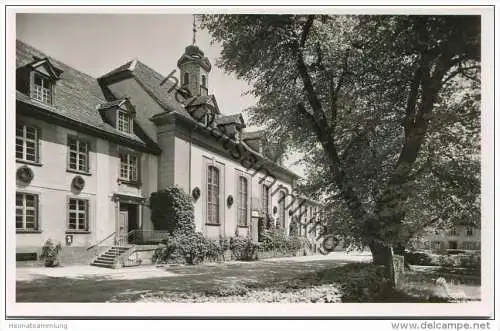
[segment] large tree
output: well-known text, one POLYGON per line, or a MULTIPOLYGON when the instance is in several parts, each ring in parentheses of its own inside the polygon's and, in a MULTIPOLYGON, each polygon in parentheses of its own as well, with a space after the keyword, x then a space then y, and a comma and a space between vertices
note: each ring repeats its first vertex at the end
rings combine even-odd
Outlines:
POLYGON ((391 265, 393 245, 403 244, 423 227, 458 220, 478 220, 479 188, 479 112, 480 16, 337 16, 315 15, 203 15, 202 24, 223 47, 218 66, 250 82, 259 101, 249 112, 253 123, 264 123, 271 134, 306 154, 309 173, 305 187, 327 197, 332 228, 342 232, 347 240, 354 240, 370 247, 375 264, 391 265))

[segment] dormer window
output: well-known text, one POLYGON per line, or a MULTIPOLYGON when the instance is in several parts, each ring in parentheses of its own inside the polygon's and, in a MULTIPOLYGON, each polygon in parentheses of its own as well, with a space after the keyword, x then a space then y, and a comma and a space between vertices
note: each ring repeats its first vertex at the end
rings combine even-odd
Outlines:
POLYGON ((129 98, 125 97, 125 98, 113 100, 99 105, 98 109, 104 121, 113 127, 122 132, 127 133, 134 133, 133 123, 135 116, 135 108, 130 102, 129 98))
POLYGON ((61 78, 62 70, 55 67, 53 65, 47 58, 42 59, 34 56, 34 61, 18 69, 16 73, 17 77, 17 89, 22 92, 28 94, 33 99, 46 104, 54 104, 54 94, 56 82, 61 78))
POLYGON ((33 72, 33 86, 32 93, 31 97, 37 100, 47 104, 51 104, 52 98, 52 83, 48 77, 44 77, 41 73, 33 72))
POLYGON ((127 133, 131 133, 132 123, 130 115, 125 111, 123 110, 118 110, 117 115, 117 126, 118 130, 127 133))

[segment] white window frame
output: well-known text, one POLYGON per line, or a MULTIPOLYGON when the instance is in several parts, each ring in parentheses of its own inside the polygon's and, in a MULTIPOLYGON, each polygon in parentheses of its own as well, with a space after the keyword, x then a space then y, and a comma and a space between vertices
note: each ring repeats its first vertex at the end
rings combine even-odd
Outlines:
POLYGON ((37 127, 20 122, 16 123, 16 160, 34 163, 39 163, 39 130, 37 127), (28 144, 31 143, 34 145, 34 160, 28 159, 28 144), (33 139, 27 137, 28 129, 34 130, 35 138, 33 139), (17 152, 17 146, 21 146, 22 150, 22 154, 21 158, 18 157, 17 152), (19 136, 17 131, 19 127, 22 127, 22 136, 19 136))
POLYGON ((248 179, 244 176, 238 176, 238 226, 243 227, 248 226, 248 195, 249 197, 248 190, 248 179))
POLYGON ((52 104, 52 89, 53 83, 51 79, 42 74, 38 72, 33 72, 32 79, 32 86, 31 97, 36 100, 46 104, 52 104), (36 78, 40 78, 42 85, 36 84, 36 78))
POLYGON ((285 228, 286 220, 286 198, 287 194, 286 193, 283 189, 282 191, 281 189, 280 194, 278 201, 278 211, 280 226, 281 228, 285 228))
POLYGON ((29 193, 21 192, 16 192, 16 231, 21 232, 39 231, 39 198, 38 194, 29 193), (33 227, 27 228, 27 211, 33 211, 34 218, 33 221, 33 227), (34 200, 34 206, 30 207, 28 206, 26 201, 27 196, 32 196, 34 200), (17 221, 18 211, 21 211, 20 215, 22 218, 22 227, 17 227, 17 221), (22 205, 17 205, 18 195, 22 195, 22 205))
POLYGON ((270 200, 270 186, 265 184, 262 184, 262 197, 261 195, 262 201, 262 210, 264 214, 269 214, 269 209, 271 201, 270 200))
POLYGON ((83 173, 90 173, 90 143, 87 141, 74 136, 68 136, 68 144, 67 142, 68 148, 68 170, 83 173), (75 155, 75 163, 72 165, 71 158, 73 152, 75 155), (72 139, 75 143, 77 149, 72 149, 71 145, 72 139), (82 146, 86 146, 85 151, 82 151, 82 146), (80 157, 84 157, 84 161, 82 162, 80 157))
POLYGON ((125 133, 130 133, 133 131, 132 122, 132 118, 130 113, 122 109, 118 109, 117 112, 117 122, 116 120, 118 130, 125 133))
POLYGON ((206 223, 209 225, 220 225, 221 221, 220 209, 221 201, 221 172, 219 168, 213 165, 208 165, 207 170, 207 218, 206 223), (214 175, 217 175, 217 182, 214 181, 214 175), (213 170, 213 173, 210 172, 213 170))
POLYGON ((119 156, 120 160, 119 179, 123 181, 134 183, 139 183, 139 159, 140 159, 139 155, 135 153, 125 152, 121 152, 119 156), (135 162, 132 160, 135 159, 135 162))
POLYGON ((67 232, 89 232, 89 200, 72 197, 69 197, 67 203, 67 211, 68 209, 67 218, 67 232), (71 228, 70 224, 72 212, 75 214, 75 228, 71 228), (76 208, 72 209, 71 206, 74 200, 76 208), (80 227, 81 224, 83 224, 83 228, 80 227))

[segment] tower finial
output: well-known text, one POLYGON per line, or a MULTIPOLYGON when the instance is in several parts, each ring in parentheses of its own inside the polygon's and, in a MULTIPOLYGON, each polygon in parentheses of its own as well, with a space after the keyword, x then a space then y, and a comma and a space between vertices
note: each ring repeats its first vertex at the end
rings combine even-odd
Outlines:
POLYGON ((197 33, 196 24, 196 16, 197 15, 193 14, 193 39, 192 44, 195 45, 196 43, 196 31, 197 33))

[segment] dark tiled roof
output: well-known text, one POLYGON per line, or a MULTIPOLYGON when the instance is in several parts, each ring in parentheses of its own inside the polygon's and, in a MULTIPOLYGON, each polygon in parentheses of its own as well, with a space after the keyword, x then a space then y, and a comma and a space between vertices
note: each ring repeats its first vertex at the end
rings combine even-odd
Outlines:
POLYGON ((216 118, 216 125, 222 125, 234 123, 237 124, 244 126, 244 122, 241 114, 234 114, 230 115, 223 115, 216 118))
MULTIPOLYGON (((185 101, 179 93, 177 97, 180 100, 176 101, 176 91, 173 80, 164 80, 166 78, 148 66, 137 60, 132 60, 97 79, 105 84, 108 79, 112 79, 113 76, 125 73, 133 76, 152 98, 156 100, 163 109, 168 112, 174 111, 187 117, 192 118, 184 108, 183 104, 180 101, 185 101)), ((149 115, 153 116, 156 114, 151 114, 149 115)))
POLYGON ((125 70, 129 70, 129 68, 131 68, 133 64, 136 60, 132 60, 118 67, 104 75, 99 78, 103 78, 114 75, 115 74, 121 72, 125 70))
POLYGON ((119 99, 104 103, 99 105, 98 109, 101 110, 112 108, 118 106, 119 106, 124 102, 127 100, 124 97, 123 99, 119 99))
POLYGON ((205 104, 209 102, 213 97, 212 95, 208 95, 206 96, 197 96, 186 99, 187 100, 183 103, 187 106, 196 106, 205 104))
POLYGON ((47 57, 54 66, 63 71, 55 87, 55 102, 51 105, 47 105, 32 99, 28 95, 16 90, 16 97, 19 101, 30 104, 44 110, 98 129, 112 134, 145 144, 140 138, 133 134, 127 134, 120 131, 105 122, 98 111, 98 106, 106 103, 106 99, 101 88, 96 79, 48 56, 19 40, 16 41, 16 68, 21 68, 34 61, 34 57, 43 58, 47 57))

